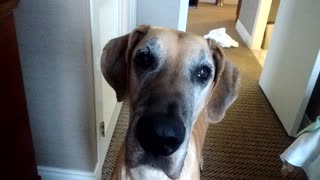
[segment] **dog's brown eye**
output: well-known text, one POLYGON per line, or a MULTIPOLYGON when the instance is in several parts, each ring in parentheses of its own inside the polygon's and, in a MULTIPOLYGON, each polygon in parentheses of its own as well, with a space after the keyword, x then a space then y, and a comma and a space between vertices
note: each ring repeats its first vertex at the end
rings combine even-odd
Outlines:
POLYGON ((154 65, 154 58, 150 53, 146 52, 138 52, 135 58, 136 65, 141 69, 145 70, 148 69, 154 65))
POLYGON ((208 76, 208 71, 204 69, 200 69, 200 70, 197 75, 199 78, 207 78, 208 76))
POLYGON ((201 80, 203 81, 208 79, 209 78, 211 74, 210 75, 211 71, 210 68, 206 66, 201 66, 203 67, 198 68, 197 73, 197 77, 201 80))

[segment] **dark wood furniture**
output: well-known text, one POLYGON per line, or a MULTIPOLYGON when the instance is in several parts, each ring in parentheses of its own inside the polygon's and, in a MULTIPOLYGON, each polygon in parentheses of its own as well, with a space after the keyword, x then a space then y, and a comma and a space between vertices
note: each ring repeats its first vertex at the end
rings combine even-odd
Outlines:
POLYGON ((197 8, 198 4, 198 0, 189 0, 189 6, 196 6, 197 8))
POLYGON ((319 115, 320 117, 320 75, 319 73, 317 80, 317 81, 313 90, 313 92, 310 98, 309 103, 306 110, 306 113, 311 122, 314 122, 319 115))
POLYGON ((0 178, 3 179, 13 180, 18 179, 25 180, 41 179, 38 175, 31 135, 31 132, 28 117, 26 101, 24 90, 21 68, 19 59, 19 55, 13 15, 12 11, 17 6, 18 2, 17 0, 0 0, 0 69, 1 94, 0 127, 1 146, 0 150, 1 162, 0 178))
POLYGON ((236 16, 236 22, 239 18, 240 12, 242 0, 239 0, 237 5, 236 16))

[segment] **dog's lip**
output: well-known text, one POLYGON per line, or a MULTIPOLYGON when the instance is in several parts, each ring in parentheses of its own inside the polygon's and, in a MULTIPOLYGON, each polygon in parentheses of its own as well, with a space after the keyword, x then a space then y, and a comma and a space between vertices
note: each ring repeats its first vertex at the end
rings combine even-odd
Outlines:
MULTIPOLYGON (((172 173, 169 171, 174 167, 168 169, 155 165, 159 163, 157 162, 170 161, 172 160, 172 155, 173 157, 175 153, 178 153, 178 151, 174 152, 174 153, 168 156, 155 156, 148 152, 144 151, 143 150, 143 154, 140 156, 139 160, 132 163, 132 161, 129 167, 132 168, 137 168, 141 166, 147 166, 160 170, 167 176, 171 179, 176 179, 180 176, 182 169, 174 172, 172 173)), ((183 168, 183 165, 182 166, 183 168)))

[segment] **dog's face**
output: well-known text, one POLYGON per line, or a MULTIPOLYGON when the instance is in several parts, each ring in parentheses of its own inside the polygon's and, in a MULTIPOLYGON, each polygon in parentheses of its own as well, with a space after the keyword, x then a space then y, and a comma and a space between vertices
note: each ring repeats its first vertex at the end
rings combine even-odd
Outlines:
POLYGON ((191 34, 170 29, 141 26, 130 34, 110 41, 105 47, 101 65, 103 73, 108 83, 116 90, 118 101, 122 101, 125 96, 129 96, 131 108, 130 120, 126 140, 126 164, 132 168, 145 165, 160 169, 170 178, 177 178, 182 169, 187 150, 191 129, 200 112, 204 112, 209 122, 217 122, 222 119, 226 110, 236 98, 238 81, 238 72, 234 66, 224 60, 224 56, 220 48, 211 41, 206 41, 201 37, 191 34))

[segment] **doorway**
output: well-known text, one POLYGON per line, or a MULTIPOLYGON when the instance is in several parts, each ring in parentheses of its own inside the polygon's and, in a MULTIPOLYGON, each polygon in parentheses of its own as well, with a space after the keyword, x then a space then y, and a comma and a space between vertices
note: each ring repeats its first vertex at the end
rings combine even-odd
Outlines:
MULTIPOLYGON (((222 27, 226 28, 227 33, 229 30, 234 28, 234 23, 236 16, 238 1, 223 1, 223 5, 219 6, 215 0, 200 0, 195 6, 194 3, 190 3, 187 24, 187 32, 191 32, 202 36, 206 34, 210 31, 214 29, 222 28, 222 27)), ((189 1, 192 2, 194 1, 189 1)))
MULTIPOLYGON (((212 4, 199 2, 198 7, 189 9, 187 31, 200 35, 208 34, 208 31, 222 27, 226 27, 227 34, 239 42, 239 47, 235 48, 225 48, 224 51, 226 58, 236 65, 239 69, 241 76, 241 86, 239 96, 236 102, 228 112, 225 118, 221 123, 210 125, 207 136, 203 153, 205 165, 202 175, 202 179, 232 179, 240 176, 245 179, 249 179, 255 177, 262 179, 281 179, 280 171, 281 163, 278 158, 279 152, 290 144, 290 140, 266 99, 257 83, 261 72, 261 67, 257 62, 255 56, 242 40, 235 29, 235 20, 237 7, 235 6, 228 8, 227 3, 223 7, 219 7, 212 4), (266 165, 265 163, 272 164, 271 166, 266 165), (237 162, 233 161, 236 156, 237 162), (275 133, 277 138, 273 138, 275 133), (267 171, 264 167, 268 167, 267 171), (264 174, 260 174, 263 170, 264 174), (233 163, 226 163, 232 161, 233 163)), ((253 7, 249 7, 254 15, 256 11, 253 7)), ((258 8, 259 2, 256 4, 258 8)))
POLYGON ((239 17, 237 21, 236 28, 238 32, 247 45, 253 52, 261 67, 263 67, 268 50, 272 34, 278 11, 280 0, 263 0, 265 1, 259 0, 261 1, 256 1, 252 2, 244 1, 242 2, 239 17))

